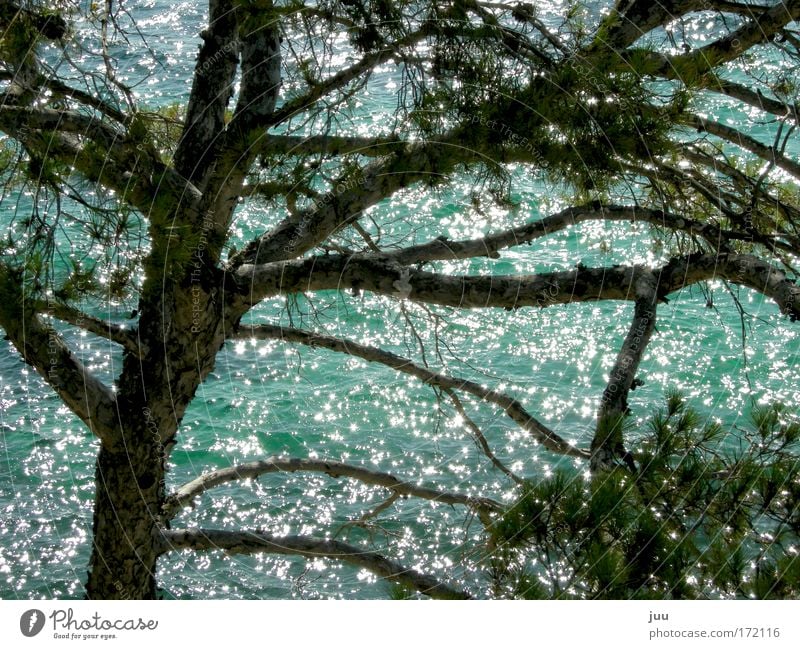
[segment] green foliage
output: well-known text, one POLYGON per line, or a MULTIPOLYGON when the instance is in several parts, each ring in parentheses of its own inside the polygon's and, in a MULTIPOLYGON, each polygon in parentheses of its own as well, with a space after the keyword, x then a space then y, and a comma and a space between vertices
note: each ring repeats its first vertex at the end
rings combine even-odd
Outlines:
POLYGON ((666 407, 653 414, 635 452, 636 472, 618 469, 586 479, 575 472, 563 470, 537 483, 527 483, 519 500, 493 525, 491 571, 498 594, 514 597, 526 596, 565 598, 794 598, 800 596, 800 455, 800 422, 781 406, 754 406, 751 427, 726 433, 716 423, 704 421, 675 391, 667 395, 666 407))

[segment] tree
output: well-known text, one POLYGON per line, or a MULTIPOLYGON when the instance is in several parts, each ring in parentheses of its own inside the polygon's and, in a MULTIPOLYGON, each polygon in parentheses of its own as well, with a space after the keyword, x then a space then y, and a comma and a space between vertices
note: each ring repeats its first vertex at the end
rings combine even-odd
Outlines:
MULTIPOLYGON (((187 103, 172 110, 155 110, 138 100, 119 71, 119 45, 137 43, 135 23, 124 5, 109 1, 85 10, 77 3, 4 0, 1 6, 3 99, 0 112, 6 196, 31 195, 31 209, 9 214, 0 275, 0 324, 16 349, 99 441, 88 597, 153 598, 158 556, 184 548, 336 558, 433 597, 481 596, 376 551, 331 537, 278 536, 262 530, 174 529, 171 522, 195 497, 223 483, 283 471, 319 472, 386 488, 391 497, 370 514, 376 517, 400 497, 428 499, 467 508, 486 526, 499 595, 519 592, 510 575, 516 560, 506 552, 532 520, 541 522, 542 489, 563 518, 585 496, 607 508, 632 496, 619 485, 632 481, 645 492, 656 483, 645 457, 660 457, 661 479, 676 451, 693 445, 632 449, 625 422, 639 364, 656 327, 658 306, 682 288, 716 279, 764 293, 793 321, 800 317, 800 294, 793 265, 800 250, 797 190, 795 72, 800 50, 800 2, 744 3, 711 0, 621 1, 603 11, 591 4, 570 3, 564 17, 540 16, 533 4, 456 0, 445 2, 211 0, 187 103), (181 443, 181 420, 227 340, 267 339, 349 354, 416 378, 452 404, 500 474, 520 486, 524 521, 494 500, 430 488, 409 477, 328 460, 275 457, 206 474, 168 493, 167 462, 181 443), (366 293, 429 307, 436 318, 452 309, 555 309, 574 302, 631 301, 632 322, 609 374, 589 448, 581 448, 542 423, 512 393, 436 369, 382 348, 337 335, 259 320, 257 306, 268 298, 338 290, 346 302, 366 293), (652 265, 575 266, 568 270, 509 276, 492 270, 507 251, 588 221, 648 223, 667 245, 661 261, 652 265), (477 211, 488 196, 516 222, 472 239, 452 240, 429 224, 408 224, 408 241, 383 237, 379 207, 409 188, 443 193, 455 177, 469 178, 484 191, 474 200, 477 211), (529 485, 495 456, 463 397, 495 405, 553 457, 573 457, 594 475, 590 495, 572 486, 573 507, 560 508, 564 490, 529 485), (401 88, 393 121, 365 137, 349 126, 376 70, 392 62, 401 88), (123 362, 112 387, 79 362, 62 335, 67 324, 113 342, 120 347, 123 362), (568 200, 568 207, 529 221, 512 210, 513 188, 521 181, 549 182, 568 200), (267 205, 271 220, 240 250, 232 248, 235 213, 244 202, 267 205), (703 107, 722 98, 744 115, 736 126, 708 117, 703 107), (704 43, 693 42, 681 22, 701 15, 712 25, 704 43), (91 308, 121 303, 135 308, 131 327, 91 308), (750 74, 736 66, 754 55, 776 62, 776 69, 750 74), (772 124, 773 142, 750 130, 765 122, 772 124), (81 64, 68 54, 77 47, 85 55, 81 64)), ((624 553, 605 562, 606 574, 630 574, 624 553)), ((740 593, 741 571, 733 579, 717 583, 721 593, 740 593)), ((616 538, 587 519, 569 533, 589 527, 606 540, 616 538)), ((689 530, 696 508, 669 519, 689 530)), ((696 488, 697 473, 682 475, 678 491, 696 488)), ((699 427, 686 421, 675 430, 704 439, 699 427)), ((716 461, 722 492, 730 463, 716 461)), ((672 404, 660 434, 682 407, 672 404)), ((794 431, 781 414, 772 428, 794 431)), ((573 558, 598 551, 595 539, 573 558)), ((654 530, 641 524, 636 544, 654 530)), ((680 565, 665 580, 679 579, 680 565)))

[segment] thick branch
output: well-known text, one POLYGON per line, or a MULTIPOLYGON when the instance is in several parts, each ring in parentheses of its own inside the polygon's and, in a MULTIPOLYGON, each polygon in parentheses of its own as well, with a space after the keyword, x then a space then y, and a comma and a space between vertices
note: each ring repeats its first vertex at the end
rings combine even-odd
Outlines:
POLYGON ((785 272, 763 260, 751 255, 720 254, 716 255, 696 254, 673 259, 662 269, 655 271, 659 277, 659 297, 663 297, 668 293, 701 281, 721 279, 750 288, 772 299, 778 306, 781 312, 788 316, 792 322, 800 319, 800 288, 795 284, 795 280, 788 279, 785 272))
POLYGON ((109 126, 99 119, 76 112, 43 108, 6 106, 0 106, 0 129, 12 134, 26 128, 44 131, 58 131, 76 134, 92 140, 104 150, 109 149, 120 144, 124 137, 122 133, 109 126))
MULTIPOLYGON (((218 242, 224 240, 235 209, 241 196, 245 179, 259 151, 258 141, 263 137, 270 123, 278 98, 281 80, 280 28, 274 16, 262 7, 254 6, 243 9, 238 21, 239 46, 241 59, 241 78, 239 96, 233 116, 218 144, 213 147, 213 165, 205 178, 203 188, 204 196, 201 210, 215 224, 218 242)), ((214 257, 220 250, 214 249, 214 257)))
POLYGON ((298 256, 322 242, 338 229, 358 218, 363 211, 400 190, 418 181, 441 177, 454 169, 457 164, 477 158, 476 151, 464 148, 460 135, 463 131, 459 129, 436 141, 406 145, 402 150, 375 161, 361 169, 359 173, 350 173, 338 179, 332 190, 323 195, 310 207, 286 219, 252 243, 235 259, 231 260, 233 265, 244 262, 277 261, 298 256))
POLYGON ((182 549, 191 549, 196 551, 219 550, 239 554, 267 553, 285 555, 296 555, 311 559, 324 558, 340 561, 366 569, 387 580, 413 589, 434 599, 471 599, 470 595, 441 583, 435 578, 404 566, 377 553, 365 550, 339 541, 299 536, 277 537, 261 531, 245 532, 233 532, 220 530, 199 529, 195 530, 163 530, 163 552, 182 549))
POLYGON ((201 33, 203 43, 198 54, 183 132, 174 156, 176 170, 190 181, 201 184, 203 175, 207 173, 211 166, 210 156, 215 148, 215 140, 224 130, 225 112, 233 93, 233 87, 238 59, 237 22, 233 4, 230 0, 210 0, 209 5, 209 27, 201 33))
POLYGON ((704 4, 698 0, 663 0, 656 2, 649 0, 618 0, 615 7, 602 24, 593 48, 597 49, 603 47, 619 51, 631 45, 641 37, 654 29, 667 23, 680 16, 695 10, 704 4))
POLYGON ((273 473, 316 472, 326 474, 333 478, 349 478, 368 484, 383 487, 403 496, 411 496, 452 505, 463 505, 480 513, 497 512, 502 510, 502 504, 487 498, 476 498, 456 493, 421 487, 399 479, 393 475, 335 461, 292 458, 271 457, 265 460, 252 462, 206 473, 180 487, 169 497, 166 511, 169 518, 174 517, 181 508, 190 505, 194 498, 219 485, 238 480, 255 479, 262 475, 273 473))
POLYGON ((45 109, 1 108, 0 113, 0 129, 23 144, 28 150, 37 152, 45 159, 59 162, 75 169, 88 179, 116 192, 124 200, 150 219, 152 224, 173 225, 171 218, 180 205, 183 214, 194 214, 200 195, 194 186, 151 154, 147 148, 127 139, 98 120, 72 112, 45 109), (83 127, 96 129, 91 131, 99 142, 107 141, 107 146, 87 147, 77 137, 83 127), (62 129, 60 120, 65 113, 69 117, 62 129))
MULTIPOLYGON (((787 0, 775 3, 766 11, 758 14, 737 29, 729 32, 724 36, 704 46, 681 55, 669 56, 656 52, 641 50, 627 51, 623 53, 623 58, 630 59, 633 54, 639 57, 643 56, 649 59, 648 74, 691 83, 702 82, 703 76, 724 64, 740 57, 747 51, 757 45, 768 42, 788 24, 800 18, 800 0, 787 0)), ((650 5, 649 0, 640 0, 635 4, 650 5)))
POLYGON ((250 327, 244 327, 236 334, 237 338, 252 339, 277 339, 304 344, 310 346, 324 348, 358 357, 371 362, 377 362, 417 378, 424 383, 447 390, 457 390, 465 392, 481 400, 501 407, 511 419, 549 450, 566 455, 583 458, 588 458, 587 451, 574 447, 528 413, 520 402, 502 392, 492 390, 474 382, 458 377, 449 376, 420 366, 405 358, 375 347, 367 346, 348 340, 296 329, 267 325, 261 325, 250 327))
POLYGON ((657 294, 657 277, 653 276, 642 276, 635 286, 635 301, 633 321, 610 373, 608 382, 603 394, 599 411, 597 428, 592 443, 592 469, 610 466, 616 458, 628 457, 624 447, 622 421, 628 410, 627 399, 634 382, 642 357, 655 329, 657 294))
POLYGON ((21 7, 20 3, 9 0, 3 0, 0 4, 0 29, 5 32, 19 27, 13 23, 23 19, 45 38, 52 40, 57 40, 62 38, 68 33, 68 24, 61 16, 53 12, 41 12, 21 7))
MULTIPOLYGON (((800 0, 774 3, 766 12, 759 12, 738 29, 730 31, 724 36, 704 46, 680 55, 669 56, 659 52, 643 49, 626 50, 615 48, 619 52, 624 68, 629 68, 631 61, 647 61, 645 74, 678 81, 690 86, 699 86, 730 93, 742 100, 765 109, 773 103, 767 99, 761 107, 753 92, 739 89, 733 84, 726 86, 725 82, 718 79, 714 71, 724 64, 737 59, 754 46, 769 42, 791 22, 800 19, 800 0)), ((654 6, 662 3, 652 3, 647 0, 635 0, 632 5, 654 6)), ((698 8, 702 8, 704 3, 696 3, 698 8)))
POLYGON ((644 275, 655 273, 659 276, 659 297, 663 298, 670 293, 701 281, 723 279, 749 287, 766 295, 775 301, 783 312, 794 319, 800 317, 800 291, 781 270, 751 255, 735 255, 721 253, 678 256, 661 269, 622 265, 594 268, 580 266, 573 270, 529 275, 457 276, 426 272, 402 266, 379 255, 324 255, 307 259, 255 266, 245 265, 236 270, 232 278, 239 286, 240 299, 252 305, 266 297, 307 291, 354 288, 416 301, 462 308, 479 308, 498 307, 511 309, 529 306, 545 307, 550 305, 601 300, 634 300, 633 286, 644 275))
POLYGON ((755 16, 745 24, 721 38, 693 52, 683 55, 670 58, 670 64, 677 70, 685 68, 687 63, 693 66, 704 66, 710 69, 740 56, 746 51, 756 45, 768 42, 788 24, 800 18, 800 0, 779 0, 766 11, 755 16))

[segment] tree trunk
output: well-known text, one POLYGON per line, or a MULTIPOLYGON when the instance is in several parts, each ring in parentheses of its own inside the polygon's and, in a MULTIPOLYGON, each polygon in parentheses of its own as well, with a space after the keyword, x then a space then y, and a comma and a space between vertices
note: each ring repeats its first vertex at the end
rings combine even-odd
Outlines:
POLYGON ((161 509, 164 498, 164 451, 156 435, 148 434, 146 425, 144 431, 128 436, 126 451, 116 452, 101 447, 96 464, 96 490, 93 531, 93 548, 87 585, 87 597, 91 599, 153 599, 156 595, 156 570, 158 529, 161 523, 161 509))
POLYGON ((123 359, 123 370, 117 384, 117 410, 121 428, 112 446, 103 445, 96 463, 96 493, 93 532, 93 549, 86 589, 88 598, 121 599, 151 599, 156 597, 156 564, 161 544, 161 529, 169 525, 165 511, 165 476, 168 457, 182 418, 198 387, 214 366, 216 356, 224 342, 223 326, 219 277, 200 266, 183 284, 166 284, 162 281, 146 283, 139 303, 140 317, 138 330, 139 354, 128 352, 123 359))

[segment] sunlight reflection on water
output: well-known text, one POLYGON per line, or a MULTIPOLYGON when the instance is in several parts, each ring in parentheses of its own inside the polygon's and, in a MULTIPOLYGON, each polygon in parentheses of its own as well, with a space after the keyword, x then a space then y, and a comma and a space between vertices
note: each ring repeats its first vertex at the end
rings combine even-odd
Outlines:
MULTIPOLYGON (((420 484, 508 500, 512 493, 510 482, 493 470, 450 407, 436 401, 432 390, 384 368, 329 352, 247 341, 228 345, 185 417, 169 482, 178 485, 206 470, 275 454, 341 460, 391 472, 420 484)), ((433 319, 413 305, 404 316, 397 303, 384 298, 331 292, 313 299, 329 333, 379 345, 419 360, 418 341, 405 318, 414 323, 432 365, 511 393, 564 437, 587 445, 604 383, 631 312, 630 304, 579 304, 543 310, 451 312, 437 308, 441 336, 449 343, 436 357, 433 319)), ((0 597, 80 597, 87 563, 96 442, 2 341, 0 345, 0 597)), ((737 311, 722 286, 714 286, 714 311, 698 289, 684 291, 659 310, 658 330, 641 366, 645 384, 631 395, 631 407, 640 420, 669 388, 681 388, 707 416, 733 427, 754 402, 781 401, 798 408, 798 335, 770 304, 746 290, 739 297, 752 318, 744 351, 737 311)), ((348 524, 378 506, 387 494, 355 482, 305 474, 266 475, 256 482, 226 486, 206 495, 198 508, 184 512, 176 524, 261 528, 277 534, 328 534, 345 529, 351 540, 365 540, 370 534, 348 524)), ((307 562, 267 556, 246 557, 184 553, 162 560, 159 577, 167 597, 385 597, 387 587, 369 574, 324 560, 307 562)), ((495 228, 558 209, 557 200, 532 184, 519 186, 517 210, 490 209, 481 216, 470 207, 471 181, 462 178, 451 191, 436 195, 414 188, 379 209, 387 242, 408 238, 408 216, 420 225, 419 238, 445 231, 450 238, 474 237, 490 225, 495 228)), ((381 517, 382 532, 392 537, 397 559, 415 567, 435 566, 469 585, 480 576, 463 572, 460 559, 478 552, 479 524, 466 525, 463 510, 402 499, 381 517)), ((642 236, 641 226, 589 224, 562 232, 538 244, 469 265, 471 272, 520 273, 571 268, 575 263, 658 262, 659 254, 642 236)), ((155 102, 185 96, 201 15, 198 1, 169 6, 153 1, 144 4, 141 26, 157 53, 156 60, 139 57, 135 45, 130 52, 130 76, 152 75, 136 92, 155 102)), ((468 409, 501 458, 520 474, 533 477, 551 472, 558 463, 496 409, 468 402, 468 409)), ((367 129, 396 106, 389 68, 378 73, 359 129, 367 129)), ((120 360, 105 342, 73 336, 83 359, 108 381, 120 360)), ((238 239, 244 241, 275 217, 250 205, 237 212, 238 239)), ((273 299, 257 309, 257 317, 286 322, 286 301, 273 299)), ((295 321, 312 327, 312 305, 300 298, 292 309, 295 321)), ((446 272, 464 272, 466 264, 441 264, 446 272)))

